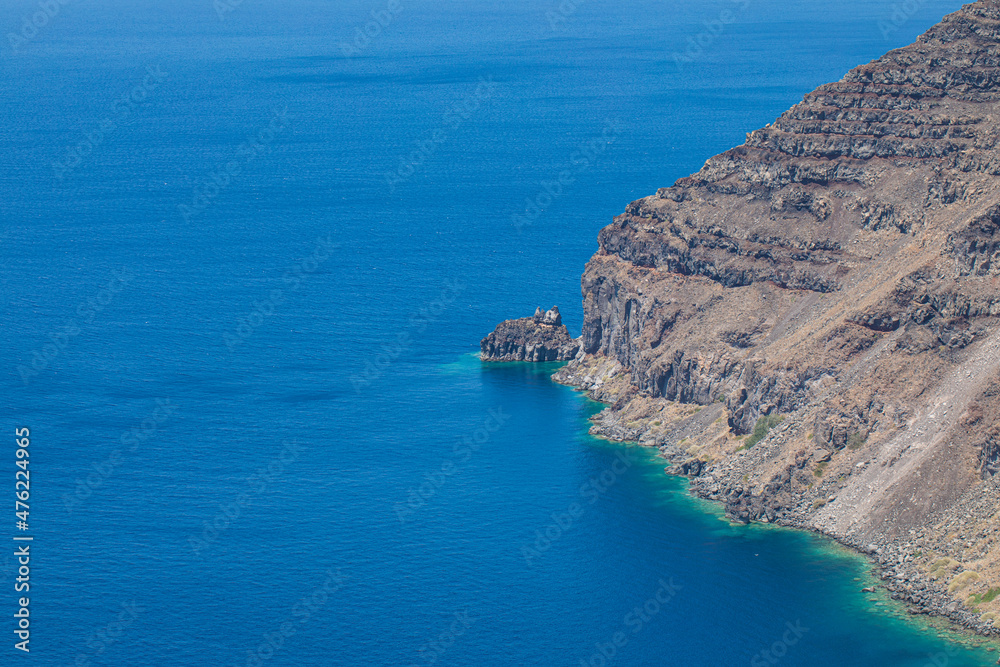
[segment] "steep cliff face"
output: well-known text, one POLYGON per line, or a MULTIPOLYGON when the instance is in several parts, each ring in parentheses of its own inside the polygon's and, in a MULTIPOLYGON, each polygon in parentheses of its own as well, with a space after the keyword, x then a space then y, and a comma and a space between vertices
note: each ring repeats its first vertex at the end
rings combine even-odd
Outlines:
POLYGON ((596 420, 594 432, 660 446, 681 472, 697 476, 695 491, 724 502, 731 515, 742 520, 774 521, 821 530, 874 555, 884 566, 896 594, 988 633, 1000 604, 974 598, 1000 586, 1000 532, 995 521, 1000 499, 1000 312, 1000 0, 980 0, 947 17, 912 44, 850 71, 841 81, 820 87, 766 128, 749 133, 745 144, 709 159, 699 172, 634 203, 599 234, 599 250, 587 265, 582 284, 585 313, 581 355, 556 376, 611 404, 596 420))

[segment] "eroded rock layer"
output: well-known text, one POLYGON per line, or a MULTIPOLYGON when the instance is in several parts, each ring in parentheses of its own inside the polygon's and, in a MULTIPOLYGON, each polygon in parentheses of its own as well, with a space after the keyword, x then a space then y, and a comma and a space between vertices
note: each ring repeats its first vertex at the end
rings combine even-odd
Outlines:
POLYGON ((701 171, 628 206, 599 236, 599 250, 588 264, 582 282, 585 316, 581 354, 556 379, 584 388, 611 406, 595 419, 594 433, 659 446, 700 495, 722 501, 733 518, 774 522, 820 530, 873 555, 895 595, 983 632, 993 632, 1000 597, 1000 531, 996 519, 1000 502, 1000 253, 1000 0, 982 0, 950 15, 908 47, 896 50, 813 92, 772 124, 747 135, 747 143, 708 160, 701 171))
POLYGON ((485 361, 501 361, 508 362, 517 361, 538 362, 567 361, 577 356, 580 348, 580 342, 569 335, 567 328, 562 322, 558 307, 554 307, 545 313, 539 307, 533 317, 507 320, 498 325, 494 331, 481 341, 481 351, 480 358, 485 361))

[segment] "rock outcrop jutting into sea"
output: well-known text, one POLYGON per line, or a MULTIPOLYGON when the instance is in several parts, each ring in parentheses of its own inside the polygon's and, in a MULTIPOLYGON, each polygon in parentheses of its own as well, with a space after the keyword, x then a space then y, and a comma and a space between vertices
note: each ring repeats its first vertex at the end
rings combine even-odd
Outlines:
MULTIPOLYGON (((599 236, 599 250, 588 263, 582 282, 585 313, 581 353, 555 379, 586 390, 610 406, 594 419, 593 433, 659 447, 677 472, 691 476, 695 493, 722 502, 732 517, 816 529, 866 552, 880 564, 886 587, 921 611, 945 614, 971 628, 989 634, 1000 610, 1000 475, 1000 230, 1000 0, 982 0, 950 15, 908 47, 898 49, 811 93, 770 125, 747 135, 747 143, 708 160, 701 171, 628 206, 599 236)), ((483 352, 501 359, 520 338, 496 333, 483 352)))
POLYGON ((481 341, 481 358, 485 361, 527 361, 532 362, 565 361, 572 359, 579 353, 580 341, 571 337, 562 321, 558 308, 554 306, 551 310, 544 312, 538 307, 533 317, 503 321, 494 331, 481 341))

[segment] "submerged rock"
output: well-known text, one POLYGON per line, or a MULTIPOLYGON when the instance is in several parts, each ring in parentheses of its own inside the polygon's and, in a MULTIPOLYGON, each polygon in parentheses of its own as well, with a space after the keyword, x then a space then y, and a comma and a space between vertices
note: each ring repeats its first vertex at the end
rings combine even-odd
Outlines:
POLYGON ((532 362, 565 361, 575 358, 580 348, 580 340, 571 337, 566 326, 562 324, 561 316, 557 306, 544 313, 539 306, 533 317, 507 320, 498 325, 494 331, 481 341, 481 358, 485 361, 527 361, 532 362))

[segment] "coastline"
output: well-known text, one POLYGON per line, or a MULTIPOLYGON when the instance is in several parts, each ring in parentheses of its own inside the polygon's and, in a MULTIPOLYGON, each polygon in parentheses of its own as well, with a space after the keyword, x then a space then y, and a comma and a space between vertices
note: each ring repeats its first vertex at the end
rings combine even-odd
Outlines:
MULTIPOLYGON (((888 598, 904 606, 907 614, 934 623, 945 623, 944 630, 949 630, 967 639, 978 638, 991 650, 1000 651, 1000 630, 965 607, 949 594, 946 586, 925 576, 907 564, 905 551, 906 545, 899 540, 887 540, 875 545, 876 549, 840 535, 825 531, 808 521, 808 515, 783 516, 761 521, 740 521, 726 508, 725 493, 713 476, 714 466, 708 465, 696 470, 694 474, 685 474, 685 456, 675 446, 646 442, 641 438, 624 438, 602 424, 620 403, 607 394, 596 391, 585 382, 569 382, 572 363, 558 369, 552 376, 553 381, 571 388, 603 406, 604 410, 590 418, 591 423, 590 434, 610 441, 657 449, 659 456, 668 464, 663 475, 685 478, 688 482, 687 492, 693 497, 716 504, 731 523, 746 525, 768 525, 811 533, 832 541, 867 561, 876 588, 885 592, 888 598)), ((684 424, 678 429, 684 433, 684 424)))
POLYGON ((591 435, 657 448, 674 474, 688 477, 692 494, 719 503, 734 522, 774 524, 824 534, 867 557, 889 597, 911 606, 911 614, 941 617, 980 637, 1000 636, 1000 385, 1000 196, 996 178, 1000 165, 994 109, 1000 98, 996 61, 1000 0, 980 0, 948 15, 918 38, 817 88, 770 123, 746 135, 746 142, 708 159, 699 171, 630 204, 603 229, 581 279, 584 312, 579 353, 553 377, 608 407, 592 418, 591 435))

